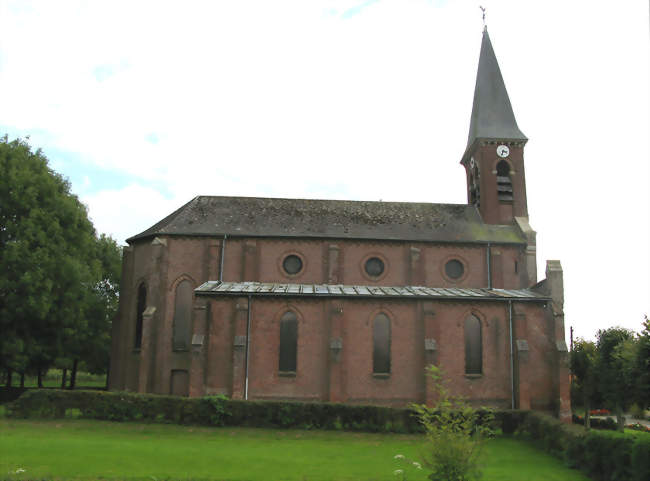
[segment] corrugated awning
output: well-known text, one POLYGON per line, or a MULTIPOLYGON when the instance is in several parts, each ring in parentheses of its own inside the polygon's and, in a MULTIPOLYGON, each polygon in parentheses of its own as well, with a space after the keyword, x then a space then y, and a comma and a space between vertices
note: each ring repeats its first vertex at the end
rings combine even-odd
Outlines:
POLYGON ((374 286, 352 285, 306 284, 243 282, 230 282, 208 281, 194 290, 197 296, 239 296, 272 297, 323 297, 346 298, 439 299, 474 300, 501 300, 538 301, 542 302, 549 301, 550 297, 528 289, 511 290, 503 289, 463 288, 441 288, 417 286, 374 286))

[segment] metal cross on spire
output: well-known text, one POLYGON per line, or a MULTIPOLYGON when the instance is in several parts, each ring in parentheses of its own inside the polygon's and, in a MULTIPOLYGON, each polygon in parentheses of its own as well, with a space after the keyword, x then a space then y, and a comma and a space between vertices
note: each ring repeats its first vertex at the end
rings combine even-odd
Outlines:
POLYGON ((486 27, 486 8, 482 7, 484 6, 479 6, 482 12, 482 18, 484 27, 486 27))

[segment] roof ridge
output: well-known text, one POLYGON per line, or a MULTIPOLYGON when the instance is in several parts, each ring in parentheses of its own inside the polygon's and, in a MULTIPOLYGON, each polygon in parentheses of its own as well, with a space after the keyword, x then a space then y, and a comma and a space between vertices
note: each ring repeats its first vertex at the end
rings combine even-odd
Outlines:
POLYGON ((460 206, 466 208, 475 206, 464 203, 442 203, 419 201, 396 201, 368 200, 358 199, 354 200, 350 199, 333 199, 311 198, 268 197, 250 196, 232 196, 210 195, 197 195, 194 199, 200 199, 204 198, 209 199, 227 199, 250 200, 259 199, 257 200, 286 201, 290 201, 294 202, 298 201, 313 202, 336 202, 359 203, 386 204, 426 205, 447 206, 460 206))

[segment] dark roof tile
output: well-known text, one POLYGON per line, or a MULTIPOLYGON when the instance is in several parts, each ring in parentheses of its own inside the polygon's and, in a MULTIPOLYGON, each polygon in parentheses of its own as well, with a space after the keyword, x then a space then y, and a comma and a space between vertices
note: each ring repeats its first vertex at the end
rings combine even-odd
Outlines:
POLYGON ((459 204, 448 204, 323 200, 240 197, 198 196, 147 230, 128 239, 128 243, 158 235, 210 236, 293 237, 367 239, 455 242, 480 242, 525 243, 525 240, 514 226, 487 225, 482 222, 480 215, 474 206, 459 204))

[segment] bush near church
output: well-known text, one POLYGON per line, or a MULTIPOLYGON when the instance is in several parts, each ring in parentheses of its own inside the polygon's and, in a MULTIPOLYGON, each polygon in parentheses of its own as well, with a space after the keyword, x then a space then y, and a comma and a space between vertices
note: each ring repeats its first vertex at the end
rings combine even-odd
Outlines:
MULTIPOLYGON (((7 416, 15 418, 61 418, 74 411, 84 418, 107 420, 207 425, 212 426, 239 426, 285 428, 352 430, 375 432, 423 433, 423 429, 413 409, 331 403, 312 403, 273 401, 245 401, 229 399, 223 396, 212 396, 200 398, 189 398, 120 392, 43 390, 30 390, 15 401, 7 405, 7 416)), ((477 424, 490 423, 502 428, 504 432, 513 432, 521 417, 521 413, 516 411, 501 411, 494 413, 488 410, 477 410, 477 424)))
MULTIPOLYGON (((108 420, 253 427, 318 429, 338 429, 379 432, 422 433, 422 427, 411 410, 385 407, 338 404, 231 400, 221 396, 198 398, 187 398, 119 392, 40 390, 29 390, 17 400, 7 405, 7 416, 15 418, 61 418, 74 411, 86 418, 108 420)), ((513 433, 532 440, 544 449, 598 481, 647 481, 650 470, 650 437, 642 433, 633 436, 609 431, 586 431, 580 427, 566 424, 550 416, 536 412, 503 410, 494 412, 484 411, 478 421, 483 422, 494 415, 495 425, 508 434, 513 433)))

